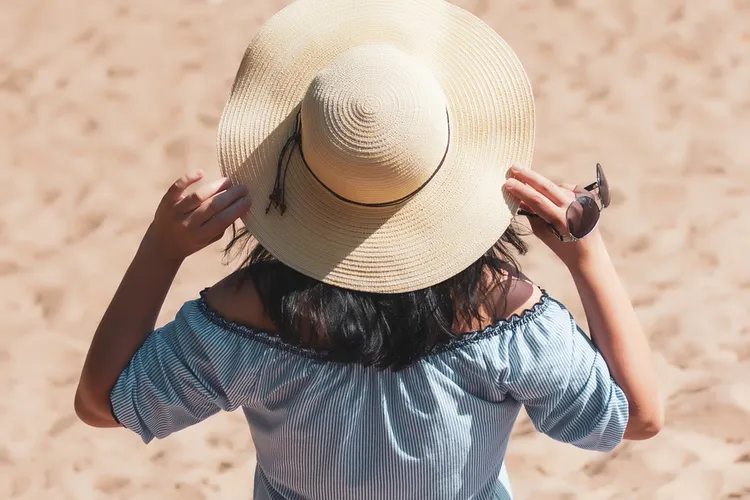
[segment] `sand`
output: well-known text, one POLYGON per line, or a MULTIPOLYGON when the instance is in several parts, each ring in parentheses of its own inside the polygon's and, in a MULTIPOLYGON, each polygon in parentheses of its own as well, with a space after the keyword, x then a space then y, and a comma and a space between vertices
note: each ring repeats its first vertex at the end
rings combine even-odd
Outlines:
MULTIPOLYGON (((128 430, 92 430, 77 421, 71 407, 79 370, 91 336, 167 184, 186 170, 200 167, 217 176, 214 129, 243 50, 259 25, 286 2, 253 0, 69 1, 5 0, 0 7, 0 157, 3 196, 0 206, 0 379, 4 394, 0 407, 0 499, 249 499, 254 462, 252 442, 240 412, 220 415, 164 441, 145 446, 128 430)), ((750 134, 750 2, 743 0, 684 1, 680 0, 526 0, 503 2, 462 0, 457 3, 483 17, 511 43, 527 67, 538 101, 538 139, 534 167, 558 180, 589 183, 597 161, 604 165, 614 188, 614 201, 603 222, 603 232, 652 342, 667 408, 667 428, 653 441, 625 443, 609 455, 580 451, 535 433, 525 417, 517 424, 507 463, 518 499, 750 499, 750 237, 750 134)), ((181 303, 226 274, 218 244, 187 261, 166 303, 161 322, 171 318, 181 303)), ((581 315, 581 308, 564 268, 537 244, 523 266, 532 277, 581 315)))

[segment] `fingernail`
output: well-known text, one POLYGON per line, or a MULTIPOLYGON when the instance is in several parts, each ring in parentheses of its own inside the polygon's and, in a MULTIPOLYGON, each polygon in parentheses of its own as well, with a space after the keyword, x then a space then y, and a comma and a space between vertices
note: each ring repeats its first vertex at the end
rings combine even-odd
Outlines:
POLYGON ((513 178, 509 178, 511 179, 507 179, 505 183, 506 188, 511 189, 512 189, 518 186, 519 182, 519 181, 513 178))

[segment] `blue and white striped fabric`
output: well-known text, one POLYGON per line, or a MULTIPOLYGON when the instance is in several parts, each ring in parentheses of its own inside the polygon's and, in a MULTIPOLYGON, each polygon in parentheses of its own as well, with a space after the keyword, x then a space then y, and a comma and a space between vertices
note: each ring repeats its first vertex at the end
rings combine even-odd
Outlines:
POLYGON ((185 303, 174 320, 151 334, 119 378, 110 398, 117 421, 140 435, 144 442, 163 438, 223 410, 244 409, 257 450, 254 499, 512 499, 504 459, 511 429, 523 404, 537 429, 553 438, 588 450, 611 451, 622 439, 628 417, 628 400, 610 376, 606 363, 563 305, 546 294, 532 310, 466 337, 400 372, 381 371, 356 365, 325 362, 313 351, 294 348, 269 335, 225 320, 209 308, 203 297, 185 303))

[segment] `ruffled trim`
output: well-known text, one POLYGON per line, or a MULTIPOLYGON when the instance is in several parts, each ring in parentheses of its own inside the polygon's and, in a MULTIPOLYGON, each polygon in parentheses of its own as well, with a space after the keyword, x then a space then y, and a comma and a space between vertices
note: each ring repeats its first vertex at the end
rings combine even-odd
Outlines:
POLYGON ((264 330, 252 328, 228 319, 223 316, 210 306, 207 302, 205 298, 208 288, 201 290, 199 299, 197 299, 197 306, 200 312, 212 323, 222 329, 245 338, 260 342, 271 347, 302 356, 323 361, 327 361, 330 356, 330 352, 322 348, 314 349, 288 343, 284 341, 278 336, 264 330))
MULTIPOLYGON (((205 297, 208 288, 200 290, 200 297, 196 301, 199 311, 213 324, 229 332, 293 354, 321 361, 331 362, 332 353, 328 350, 321 348, 313 348, 287 343, 278 336, 264 330, 252 328, 224 317, 208 304, 205 297)), ((506 319, 502 319, 482 329, 466 333, 447 342, 436 346, 429 350, 427 355, 433 355, 461 348, 504 333, 513 328, 520 326, 533 320, 545 312, 549 305, 550 301, 555 301, 548 294, 545 289, 541 289, 542 294, 540 300, 531 307, 519 313, 515 313, 506 319)))
POLYGON ((498 335, 506 332, 511 329, 525 324, 533 320, 544 313, 548 307, 550 301, 554 301, 542 287, 540 300, 534 304, 531 308, 525 310, 520 313, 515 313, 507 318, 498 320, 498 321, 480 330, 468 332, 445 343, 434 347, 429 354, 436 354, 460 348, 498 335))

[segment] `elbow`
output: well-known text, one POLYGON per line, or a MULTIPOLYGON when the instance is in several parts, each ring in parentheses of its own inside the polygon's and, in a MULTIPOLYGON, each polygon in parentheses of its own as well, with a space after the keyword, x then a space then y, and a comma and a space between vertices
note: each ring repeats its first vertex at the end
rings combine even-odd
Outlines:
POLYGON ((75 394, 74 403, 74 407, 75 413, 79 420, 85 424, 93 427, 97 427, 98 420, 97 415, 90 403, 87 403, 86 399, 82 394, 81 388, 79 387, 75 394))
POLYGON ((660 409, 647 416, 642 415, 636 416, 632 416, 630 421, 627 426, 624 438, 630 440, 647 440, 652 438, 660 433, 664 426, 664 413, 662 409, 660 409))
POLYGON ((86 397, 80 385, 76 392, 74 400, 74 407, 75 413, 80 421, 89 426, 97 428, 103 428, 119 426, 111 413, 109 406, 93 402, 92 398, 86 397))
POLYGON ((624 438, 630 440, 648 440, 658 435, 662 428, 661 424, 656 422, 640 423, 638 427, 634 427, 628 426, 624 438))

